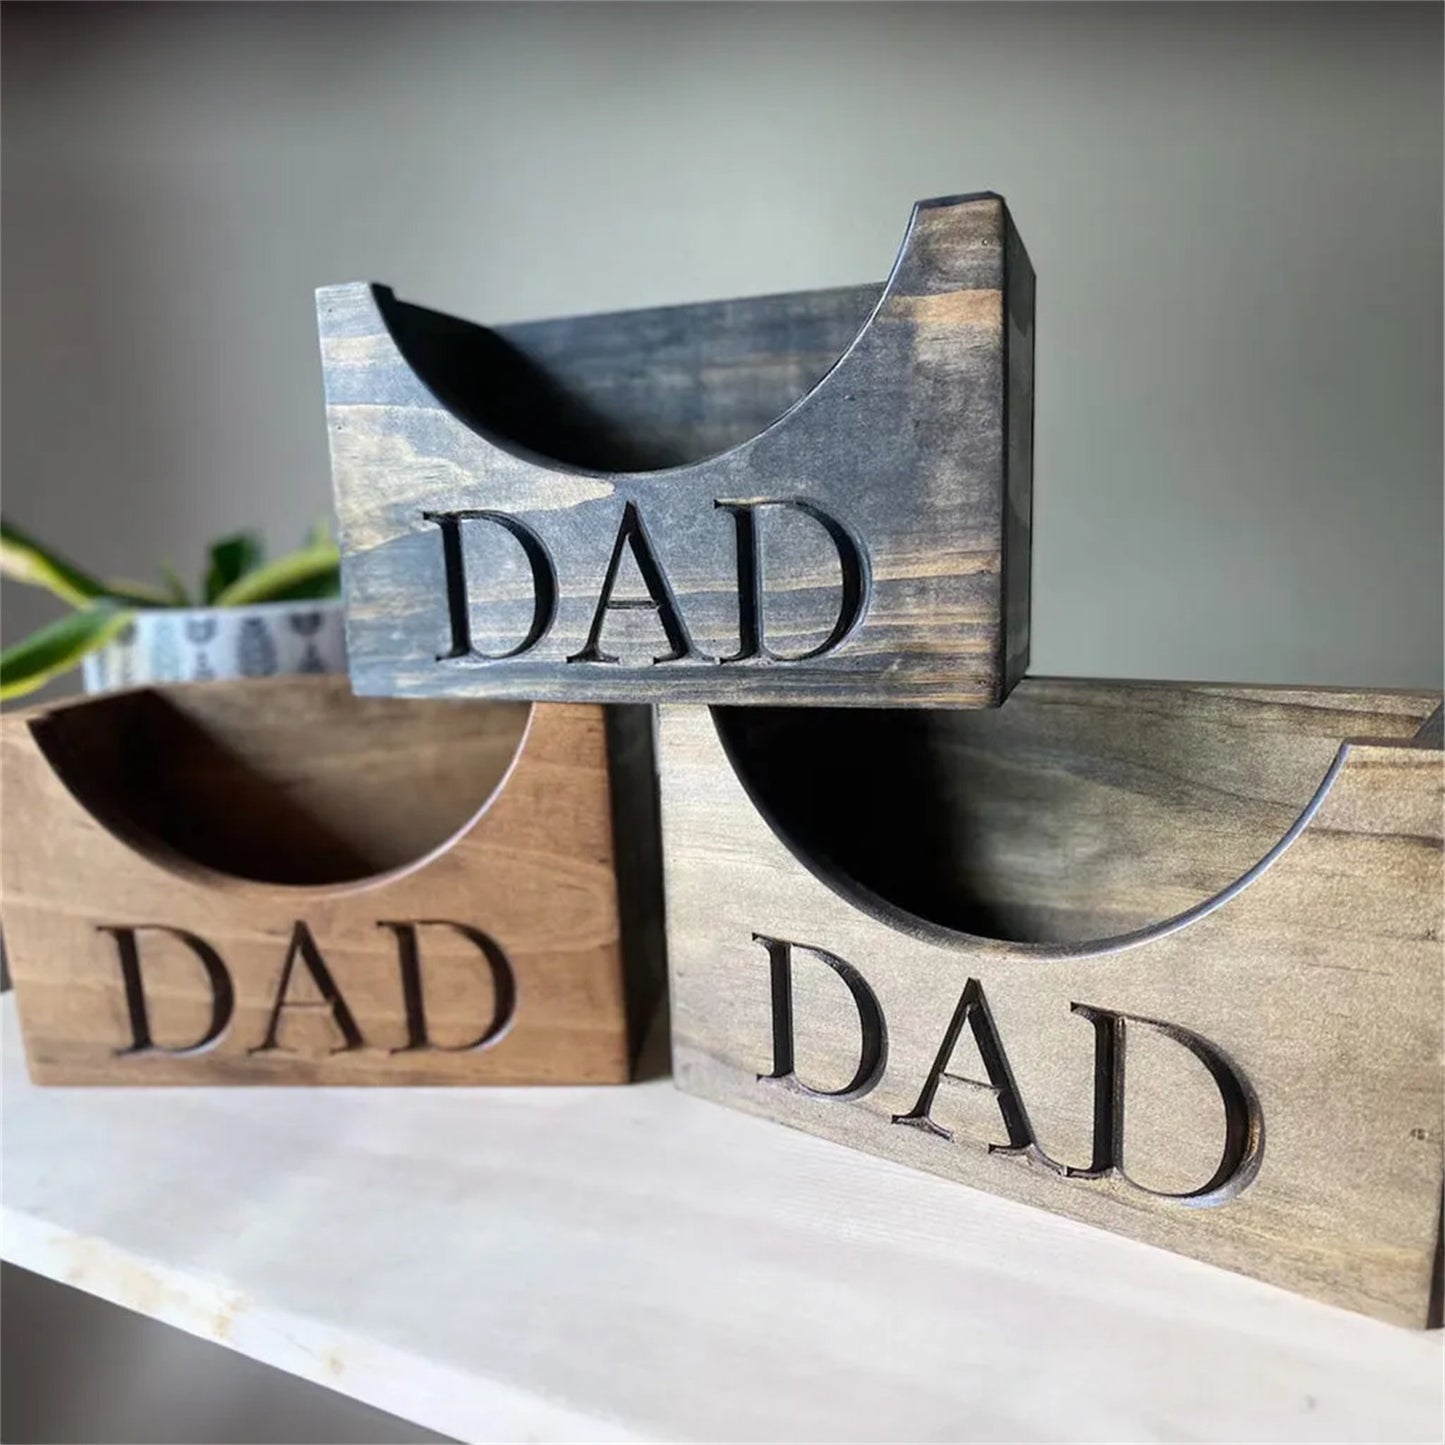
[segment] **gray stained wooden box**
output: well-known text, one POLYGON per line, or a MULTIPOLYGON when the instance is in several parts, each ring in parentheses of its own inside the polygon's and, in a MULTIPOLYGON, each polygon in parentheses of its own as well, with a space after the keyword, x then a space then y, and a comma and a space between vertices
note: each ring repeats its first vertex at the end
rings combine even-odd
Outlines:
POLYGON ((1442 762, 1438 695, 1027 679, 1000 709, 936 711, 662 707, 660 762, 675 1077, 682 1088, 873 1153, 1364 1312, 1411 1326, 1437 1321, 1445 1070, 1442 1066, 1442 762))
POLYGON ((1034 275, 1001 198, 979 194, 919 203, 886 284, 486 328, 397 301, 385 287, 359 283, 320 290, 318 310, 344 574, 351 678, 358 693, 604 701, 973 706, 999 704, 1028 665, 1034 275))

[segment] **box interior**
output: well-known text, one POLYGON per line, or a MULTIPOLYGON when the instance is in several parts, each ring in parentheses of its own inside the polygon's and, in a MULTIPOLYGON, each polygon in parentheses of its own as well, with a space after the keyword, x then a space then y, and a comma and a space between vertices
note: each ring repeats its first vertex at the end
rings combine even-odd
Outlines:
POLYGON ((714 720, 736 774, 776 833, 810 870, 857 905, 904 926, 945 938, 962 934, 1029 944, 1076 945, 1147 929, 1204 904, 1239 879, 1276 846, 1309 805, 1347 738, 1410 739, 1439 702, 1425 695, 1259 689, 1029 678, 996 710, 716 708, 714 720))
POLYGON ((355 698, 342 678, 286 680, 151 688, 103 696, 52 711, 32 723, 35 737, 61 782, 101 824, 139 850, 180 866, 194 865, 239 878, 273 884, 338 885, 389 874, 425 858, 470 824, 503 780, 524 739, 531 708, 526 704, 355 698))
POLYGON ((814 387, 851 346, 879 300, 884 287, 873 285, 500 326, 491 329, 403 302, 379 287, 377 297, 387 328, 410 368, 454 415, 507 449, 534 458, 599 472, 645 472, 684 466, 723 453, 760 433, 814 387))

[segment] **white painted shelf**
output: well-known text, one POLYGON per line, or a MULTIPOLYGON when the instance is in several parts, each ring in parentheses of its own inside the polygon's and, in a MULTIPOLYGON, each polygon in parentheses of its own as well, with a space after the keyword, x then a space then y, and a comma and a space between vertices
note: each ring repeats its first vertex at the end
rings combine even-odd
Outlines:
POLYGON ((9 1260, 465 1440, 1439 1440, 1442 1426, 1442 1337, 1382 1325, 685 1097, 664 1081, 599 1090, 38 1090, 27 1082, 13 997, 3 999, 4 1083, 3 1254, 9 1260))

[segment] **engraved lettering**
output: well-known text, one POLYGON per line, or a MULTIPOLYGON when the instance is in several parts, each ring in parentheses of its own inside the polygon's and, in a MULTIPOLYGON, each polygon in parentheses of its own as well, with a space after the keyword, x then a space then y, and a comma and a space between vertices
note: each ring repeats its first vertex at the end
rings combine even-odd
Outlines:
POLYGON ((988 1152, 1011 1154, 1035 1151, 1043 1162, 1051 1163, 1037 1149, 1035 1136, 980 984, 971 978, 964 987, 939 1050, 913 1109, 906 1114, 893 1116, 893 1122, 920 1129, 951 1141, 954 1134, 932 1119, 931 1112, 941 1080, 973 1089, 980 1089, 992 1094, 1001 1113, 1009 1144, 987 1143, 988 1152), (971 1079, 947 1071, 965 1023, 970 1028, 987 1076, 987 1082, 971 1079))
POLYGON ((558 589, 555 569, 546 547, 539 535, 516 517, 496 510, 471 509, 446 512, 423 512, 424 519, 438 524, 442 537, 446 597, 451 629, 451 651, 439 655, 437 661, 469 660, 476 662, 498 661, 527 654, 548 632, 556 615, 558 589), (515 647, 500 653, 483 653, 475 647, 471 639, 470 598, 463 542, 462 522, 490 522, 510 534, 520 544, 531 571, 533 591, 533 614, 527 633, 515 647))
POLYGON ((1070 1010, 1092 1022, 1095 1032, 1094 1121, 1091 1164, 1082 1168, 1060 1164, 1040 1148, 979 983, 968 980, 916 1104, 907 1114, 893 1116, 892 1122, 918 1128, 949 1142, 955 1136, 930 1117, 941 1081, 990 1091, 996 1098, 1008 1137, 1008 1145, 986 1144, 989 1153, 1020 1155, 1072 1180, 1118 1179, 1142 1193, 1201 1206, 1222 1204, 1237 1196, 1257 1174, 1263 1150, 1263 1119, 1257 1095, 1243 1073, 1208 1039, 1174 1024, 1074 1003, 1070 1010), (1221 1162, 1211 1179, 1194 1190, 1178 1192, 1153 1190, 1130 1178, 1123 1164, 1127 1024, 1153 1029, 1191 1051, 1206 1067, 1224 1103, 1226 1126, 1221 1162), (987 1075, 987 1083, 949 1073, 947 1068, 966 1022, 970 1027, 987 1075))
POLYGON ((229 1025, 234 1009, 234 991, 230 975, 217 951, 197 934, 156 923, 130 926, 97 926, 97 932, 109 934, 115 941, 125 992, 132 1043, 114 1052, 122 1056, 153 1052, 182 1055, 203 1051, 218 1041, 229 1025), (145 932, 169 935, 185 945, 201 963, 211 992, 212 1004, 211 1020, 202 1036, 190 1044, 170 1045, 156 1043, 152 1034, 142 973, 138 935, 145 932))
MULTIPOLYGON (((1095 1033, 1093 1123, 1090 1163, 1085 1167, 1069 1166, 1049 1157, 1039 1142, 979 980, 968 978, 954 1008, 942 1040, 914 1104, 907 1113, 891 1115, 892 1122, 951 1143, 956 1135, 933 1117, 943 1084, 987 1092, 998 1107, 1007 1141, 983 1143, 988 1153, 1020 1158, 1068 1179, 1083 1181, 1114 1180, 1141 1194, 1194 1207, 1218 1206, 1236 1198, 1256 1176, 1262 1162, 1265 1132, 1261 1102, 1248 1078, 1217 1044, 1197 1033, 1167 1021, 1076 1003, 1069 1009, 1092 1024, 1095 1033), (1219 1164, 1209 1179, 1194 1189, 1172 1191, 1153 1189, 1129 1176, 1124 1157, 1127 1039, 1132 1029, 1148 1029, 1181 1046, 1202 1063, 1214 1084, 1224 1109, 1225 1129, 1219 1164), (949 1070, 965 1026, 970 1030, 986 1077, 978 1080, 949 1070)), ((852 1100, 868 1094, 881 1080, 887 1060, 887 1024, 876 994, 853 965, 826 950, 754 933, 769 955, 774 1059, 772 1071, 758 1080, 782 1082, 813 1097, 852 1100), (848 986, 859 1020, 863 1046, 857 1070, 848 1084, 837 1090, 817 1090, 802 1083, 795 1074, 792 958, 795 949, 809 953, 830 968, 848 986)))
POLYGON ((249 1050, 250 1055, 282 1049, 277 1040, 283 1009, 328 1009, 344 1042, 331 1053, 344 1052, 364 1047, 364 1041, 353 1015, 335 982, 305 921, 297 921, 283 965, 265 1038, 260 1045, 249 1050), (297 958, 305 965, 321 996, 320 1001, 289 1000, 288 994, 297 958))
POLYGON ((1218 1046, 1196 1033, 1171 1023, 1075 1003, 1070 1009, 1093 1023, 1096 1037, 1094 1159, 1091 1171, 1068 1171, 1082 1177, 1118 1176, 1137 1190, 1159 1198, 1180 1200, 1195 1206, 1219 1205, 1236 1197, 1256 1176, 1263 1158, 1264 1122, 1259 1099, 1249 1080, 1218 1046), (1195 1189, 1176 1193, 1147 1188, 1128 1177, 1123 1161, 1126 1043, 1128 1025, 1151 1029, 1185 1048, 1203 1064, 1218 1090, 1225 1112, 1225 1134, 1219 1166, 1209 1180, 1195 1189))
POLYGON ((408 1039, 408 1043, 390 1052, 397 1053, 425 1050, 465 1052, 486 1048, 499 1040, 511 1024, 516 1007, 516 985, 514 972, 501 947, 488 935, 470 926, 446 920, 419 920, 414 922, 381 921, 378 926, 392 931, 396 935, 408 1039), (492 1017, 481 1033, 470 1042, 452 1045, 438 1044, 431 1040, 428 1030, 418 930, 427 927, 451 929, 475 945, 489 969, 494 999, 492 1017))
POLYGON ((736 536, 740 644, 737 653, 719 660, 725 664, 762 658, 778 662, 803 662, 822 656, 838 648, 861 622, 869 595, 870 579, 866 551, 843 524, 809 501, 796 499, 715 500, 714 507, 732 514, 736 536), (757 510, 764 507, 790 508, 816 521, 827 534, 838 556, 841 578, 841 594, 837 619, 827 638, 813 649, 797 654, 782 654, 768 647, 765 636, 763 564, 757 510))
POLYGON ((568 663, 586 662, 616 664, 620 658, 601 650, 602 631, 609 611, 629 609, 655 609, 670 650, 652 659, 655 665, 701 656, 695 649, 671 586, 660 564, 638 508, 630 500, 625 506, 594 614, 586 645, 582 650, 566 659, 568 663), (612 595, 625 548, 630 550, 649 594, 647 599, 613 599, 612 595))
POLYGON ((756 934, 752 937, 766 948, 770 964, 774 1063, 772 1072, 758 1078, 782 1082, 801 1092, 818 1098, 858 1099, 875 1089, 885 1071, 887 1056, 887 1029, 882 1009, 872 989, 852 965, 826 950, 756 934), (851 1081, 839 1090, 816 1090, 803 1083, 796 1075, 794 1055, 794 1020, 792 990, 792 953, 795 948, 811 955, 833 970, 848 988, 859 1019, 861 1040, 859 1064, 851 1081))

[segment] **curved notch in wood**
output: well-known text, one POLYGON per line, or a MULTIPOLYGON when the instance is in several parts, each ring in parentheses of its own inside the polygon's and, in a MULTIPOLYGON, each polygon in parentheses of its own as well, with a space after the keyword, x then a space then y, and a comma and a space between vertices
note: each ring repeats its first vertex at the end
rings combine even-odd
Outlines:
POLYGON ((713 709, 718 731, 736 775, 776 834, 814 875, 880 920, 943 942, 988 938, 1069 951, 1103 951, 1177 925, 1238 888, 1296 836, 1326 792, 1346 739, 1362 737, 1410 741, 1439 700, 1431 696, 1027 679, 1000 709, 988 711, 713 709))
POLYGON ((870 385, 869 337, 879 320, 961 322, 970 304, 985 313, 974 319, 994 325, 1004 257, 975 203, 998 198, 978 194, 923 202, 915 206, 887 283, 487 327, 398 300, 388 286, 366 285, 327 288, 322 301, 355 313, 349 327, 390 339, 393 365, 485 441, 523 460, 599 474, 636 474, 699 465, 747 444, 783 421, 824 385, 870 385))
POLYGON ((687 466, 733 449, 767 428, 814 389, 854 341, 876 306, 881 288, 873 286, 489 329, 398 300, 387 287, 369 288, 371 302, 406 367, 454 417, 497 448, 527 460, 594 473, 644 473, 687 466))
POLYGON ((351 696, 344 679, 288 678, 272 681, 155 688, 107 695, 48 711, 30 722, 31 734, 59 781, 100 826, 157 862, 270 884, 332 886, 394 875, 425 859, 473 823, 494 797, 522 747, 531 711, 524 703, 407 703, 351 696))

